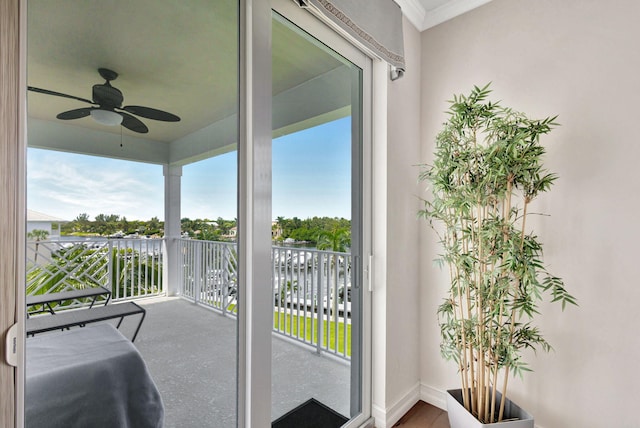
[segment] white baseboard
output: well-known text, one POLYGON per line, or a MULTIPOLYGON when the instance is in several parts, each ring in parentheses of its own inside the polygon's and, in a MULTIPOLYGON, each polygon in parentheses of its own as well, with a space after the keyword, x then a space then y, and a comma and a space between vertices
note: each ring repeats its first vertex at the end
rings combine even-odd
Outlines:
POLYGON ((420 383, 420 400, 446 411, 446 392, 423 383, 420 383))
POLYGON ((407 413, 420 399, 420 384, 418 381, 407 393, 389 407, 386 412, 387 420, 387 426, 391 427, 407 413))
POLYGON ((387 428, 386 421, 386 413, 384 409, 379 406, 373 403, 372 408, 372 415, 375 421, 375 427, 378 428, 387 428))
MULTIPOLYGON (((420 400, 446 411, 446 392, 426 384, 419 382, 408 391, 399 399, 385 409, 375 404, 372 405, 372 415, 375 420, 375 428, 390 428, 397 422, 420 400)), ((543 428, 536 424, 535 428, 543 428)))
POLYGON ((372 407, 372 412, 375 419, 375 424, 376 428, 390 428, 416 404, 420 399, 421 384, 418 382, 399 399, 395 401, 392 405, 384 409, 374 404, 372 407))

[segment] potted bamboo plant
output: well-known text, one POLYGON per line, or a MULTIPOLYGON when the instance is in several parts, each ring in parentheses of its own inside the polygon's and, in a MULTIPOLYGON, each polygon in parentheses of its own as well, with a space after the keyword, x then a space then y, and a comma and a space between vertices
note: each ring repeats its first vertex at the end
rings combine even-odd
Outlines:
POLYGON ((449 416, 452 428, 479 426, 501 423, 501 427, 533 427, 533 419, 506 397, 510 376, 519 375, 528 370, 521 351, 527 348, 549 350, 550 346, 533 323, 534 317, 538 314, 537 305, 545 294, 564 308, 568 304, 576 304, 576 300, 567 292, 561 279, 547 273, 542 261, 542 243, 527 227, 528 209, 532 201, 541 193, 549 190, 557 177, 543 168, 542 159, 545 152, 539 141, 541 136, 550 132, 555 125, 553 117, 537 120, 488 100, 489 85, 475 88, 467 95, 455 96, 450 102, 449 119, 437 137, 433 165, 422 165, 419 179, 428 183, 433 194, 419 214, 426 219, 438 235, 443 250, 438 261, 450 272, 450 283, 446 297, 438 310, 442 356, 457 363, 461 379, 460 389, 448 391, 447 398, 449 416), (457 415, 455 406, 463 408, 464 413, 457 415))

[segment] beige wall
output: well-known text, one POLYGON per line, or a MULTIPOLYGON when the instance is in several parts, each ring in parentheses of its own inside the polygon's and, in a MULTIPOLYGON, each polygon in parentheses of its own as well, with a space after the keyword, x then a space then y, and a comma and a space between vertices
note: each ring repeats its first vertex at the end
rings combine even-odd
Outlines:
POLYGON ((387 395, 392 402, 407 393, 419 383, 419 303, 417 299, 419 278, 416 267, 419 263, 419 231, 421 225, 415 213, 420 207, 417 196, 419 192, 416 179, 421 148, 414 142, 419 141, 420 117, 420 93, 416 90, 420 85, 420 33, 406 20, 404 26, 404 37, 407 71, 401 79, 389 83, 388 100, 387 183, 387 319, 387 395))
MULTIPOLYGON (((561 177, 550 193, 539 198, 534 211, 545 212, 551 217, 537 217, 532 224, 545 245, 545 260, 551 272, 562 277, 581 305, 562 313, 559 307, 542 305, 544 315, 539 324, 556 351, 529 359, 535 372, 513 385, 511 396, 535 415, 537 425, 546 428, 636 427, 640 375, 636 368, 640 360, 639 315, 640 289, 638 282, 640 231, 637 224, 640 205, 638 167, 640 144, 637 128, 640 116, 640 26, 640 3, 635 0, 602 1, 598 0, 495 0, 481 8, 422 33, 422 159, 431 160, 434 137, 445 117, 446 102, 453 93, 467 93, 471 87, 492 81, 495 99, 534 116, 558 115, 561 126, 543 141, 548 148, 548 167, 561 177)), ((432 231, 423 227, 421 250, 421 305, 422 309, 421 378, 424 390, 443 390, 458 385, 454 367, 440 361, 438 347, 439 340, 434 314, 444 292, 446 279, 431 263, 437 252, 432 231)))
MULTIPOLYGON (((404 36, 407 71, 403 78, 387 83, 387 146, 383 156, 387 178, 375 176, 374 181, 381 181, 386 192, 377 192, 374 198, 384 198, 384 203, 375 205, 385 210, 385 230, 378 233, 374 239, 379 242, 384 238, 383 250, 386 260, 382 261, 380 252, 376 253, 377 261, 384 263, 384 269, 378 269, 375 273, 379 281, 376 285, 374 296, 374 340, 373 413, 378 428, 391 427, 419 398, 420 353, 419 304, 417 297, 419 293, 419 232, 421 225, 415 215, 420 206, 418 198, 419 189, 416 178, 420 156, 420 95, 419 89, 422 78, 420 68, 420 33, 405 18, 404 25, 404 36)), ((380 217, 380 212, 373 215, 380 217)))

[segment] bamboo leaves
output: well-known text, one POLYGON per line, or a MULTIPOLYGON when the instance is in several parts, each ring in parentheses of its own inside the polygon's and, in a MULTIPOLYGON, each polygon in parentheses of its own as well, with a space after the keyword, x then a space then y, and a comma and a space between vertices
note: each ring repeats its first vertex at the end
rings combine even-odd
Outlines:
POLYGON ((561 302, 563 308, 568 304, 576 304, 575 298, 568 293, 561 279, 548 274, 542 260, 542 245, 536 236, 527 230, 528 205, 540 194, 549 191, 557 176, 545 169, 542 160, 546 150, 540 144, 540 137, 549 133, 556 125, 556 116, 534 121, 520 113, 487 100, 491 90, 487 86, 474 88, 469 95, 454 95, 448 112, 449 118, 436 138, 436 145, 433 165, 423 167, 418 178, 429 183, 434 196, 419 213, 437 231, 443 251, 440 260, 450 271, 450 290, 438 311, 441 334, 441 352, 444 358, 455 361, 459 366, 465 406, 482 422, 487 423, 503 420, 504 401, 497 405, 495 391, 502 388, 503 401, 506 395, 509 373, 519 375, 529 370, 522 358, 523 349, 552 349, 531 321, 538 313, 538 304, 547 292, 553 302, 561 302), (498 372, 502 372, 502 386, 498 385, 498 372))

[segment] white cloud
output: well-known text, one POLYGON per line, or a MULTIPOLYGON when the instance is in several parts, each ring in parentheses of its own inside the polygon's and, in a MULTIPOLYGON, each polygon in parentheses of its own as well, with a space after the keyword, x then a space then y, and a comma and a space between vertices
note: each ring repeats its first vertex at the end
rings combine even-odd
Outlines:
POLYGON ((163 218, 163 181, 162 170, 160 166, 41 150, 29 149, 27 171, 27 203, 29 208, 70 220, 82 213, 86 213, 93 217, 98 214, 115 214, 132 219, 147 220, 154 216, 163 218))

